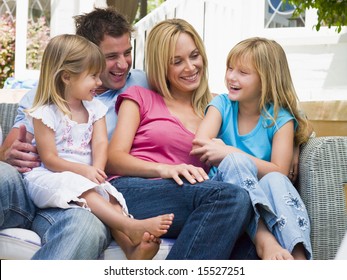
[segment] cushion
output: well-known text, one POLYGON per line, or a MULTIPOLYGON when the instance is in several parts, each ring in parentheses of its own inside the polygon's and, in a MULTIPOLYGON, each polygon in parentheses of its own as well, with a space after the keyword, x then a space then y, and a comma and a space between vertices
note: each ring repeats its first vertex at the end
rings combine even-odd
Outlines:
POLYGON ((34 232, 26 229, 16 228, 10 228, 8 229, 0 230, 0 259, 14 259, 21 260, 30 259, 34 254, 40 247, 41 243, 40 237, 34 232))
MULTIPOLYGON (((0 230, 0 259, 25 260, 30 259, 40 247, 41 243, 40 237, 34 232, 30 230, 18 228, 10 228, 8 229, 0 230)), ((117 245, 115 241, 112 241, 109 246, 99 258, 99 259, 110 260, 125 260, 126 258, 121 248, 117 245)), ((163 238, 161 243, 160 248, 157 254, 153 259, 165 259, 174 243, 174 239, 167 239, 163 238)))

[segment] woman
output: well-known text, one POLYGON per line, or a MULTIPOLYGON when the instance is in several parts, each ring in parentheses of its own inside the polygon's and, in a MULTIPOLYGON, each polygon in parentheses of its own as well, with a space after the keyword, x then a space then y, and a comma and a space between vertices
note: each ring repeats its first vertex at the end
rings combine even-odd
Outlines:
POLYGON ((250 202, 246 192, 240 187, 226 183, 209 181, 204 165, 195 157, 189 155, 196 130, 202 120, 205 108, 212 98, 207 81, 207 59, 202 41, 195 29, 186 21, 179 19, 170 19, 158 23, 148 35, 146 50, 146 69, 151 90, 138 87, 131 87, 118 98, 116 105, 118 116, 118 122, 108 149, 107 173, 118 175, 110 181, 125 197, 130 212, 138 219, 148 217, 169 211, 175 215, 174 221, 165 237, 177 238, 167 258, 172 259, 228 259, 235 245, 237 238, 244 232, 252 214, 250 202))

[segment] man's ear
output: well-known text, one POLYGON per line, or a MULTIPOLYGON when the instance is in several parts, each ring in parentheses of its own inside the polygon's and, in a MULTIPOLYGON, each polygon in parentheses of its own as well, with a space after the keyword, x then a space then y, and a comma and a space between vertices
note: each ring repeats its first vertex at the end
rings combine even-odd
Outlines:
POLYGON ((71 76, 68 72, 64 71, 63 72, 61 76, 62 81, 67 85, 71 82, 70 81, 71 76))

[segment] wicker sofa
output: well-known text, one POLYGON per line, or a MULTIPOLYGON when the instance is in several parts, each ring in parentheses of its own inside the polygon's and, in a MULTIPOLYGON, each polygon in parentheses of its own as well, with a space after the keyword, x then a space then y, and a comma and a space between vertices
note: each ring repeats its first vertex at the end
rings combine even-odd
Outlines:
MULTIPOLYGON (((300 155, 300 159, 298 188, 305 203, 311 219, 311 233, 314 259, 324 260, 334 258, 347 229, 346 190, 347 192, 347 136, 326 136, 322 137, 311 138, 307 144, 303 146, 300 155)), ((5 230, 0 230, 0 259, 29 259, 40 246, 40 238, 32 231, 21 229, 7 229, 5 230)), ((16 112, 17 104, 8 104, 2 103, 0 106, 0 123, 5 136, 11 128, 16 112)), ((108 259, 120 259, 125 257, 118 246, 113 242, 101 258, 108 259)), ((173 244, 173 240, 164 240, 156 259, 164 259, 173 244)))

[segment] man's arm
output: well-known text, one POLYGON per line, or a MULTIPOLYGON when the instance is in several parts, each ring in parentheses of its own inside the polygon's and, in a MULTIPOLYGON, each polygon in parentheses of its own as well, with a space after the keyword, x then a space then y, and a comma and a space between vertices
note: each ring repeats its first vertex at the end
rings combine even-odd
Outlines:
POLYGON ((0 160, 5 162, 13 166, 20 172, 26 172, 31 170, 31 169, 40 165, 39 157, 38 157, 36 148, 31 143, 32 138, 33 140, 33 135, 27 132, 26 128, 23 124, 17 128, 12 128, 4 141, 3 145, 0 148, 0 160))

